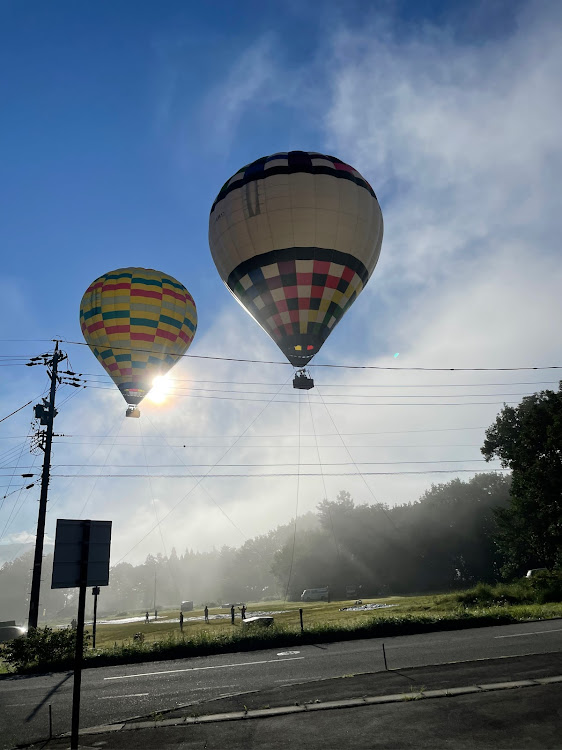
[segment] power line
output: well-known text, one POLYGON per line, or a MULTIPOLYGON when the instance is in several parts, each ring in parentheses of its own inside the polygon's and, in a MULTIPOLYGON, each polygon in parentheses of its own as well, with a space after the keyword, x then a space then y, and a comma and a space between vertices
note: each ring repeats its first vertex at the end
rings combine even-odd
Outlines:
MULTIPOLYGON (((384 403, 350 402, 346 401, 342 402, 329 401, 327 405, 364 406, 376 406, 380 407, 395 406, 409 407, 416 406, 462 406, 485 405, 514 405, 520 403, 517 401, 513 402, 509 401, 491 402, 464 402, 460 403, 452 402, 422 403, 384 403)), ((273 400, 249 398, 241 398, 217 396, 207 396, 198 394, 186 393, 173 393, 169 395, 176 397, 243 402, 276 404, 287 403, 295 403, 295 400, 289 400, 279 399, 273 400)), ((102 386, 88 385, 87 388, 101 390, 115 390, 111 387, 107 388, 102 386)), ((313 404, 319 404, 324 403, 321 401, 314 401, 313 404)))
MULTIPOLYGON (((432 432, 471 431, 477 430, 479 431, 487 429, 489 425, 485 426, 470 426, 446 428, 434 428, 403 430, 382 431, 372 432, 367 431, 355 432, 323 433, 302 433, 301 437, 336 437, 343 436, 347 437, 358 436, 372 436, 392 434, 416 434, 432 432)), ((164 440, 172 439, 177 440, 204 439, 230 439, 234 440, 245 439, 282 438, 298 437, 298 434, 290 433, 284 435, 280 434, 262 434, 258 433, 251 435, 197 435, 161 436, 164 440)), ((78 437, 85 437, 94 439, 109 437, 104 435, 63 434, 58 437, 71 439, 73 440, 78 437)), ((133 435, 124 436, 124 439, 131 439, 137 437, 133 435)), ((156 439, 155 435, 150 439, 156 439)))
MULTIPOLYGON (((350 462, 340 461, 328 462, 324 461, 316 462, 309 462, 291 461, 280 463, 241 463, 221 464, 221 467, 233 468, 268 467, 274 467, 293 466, 297 464, 301 466, 348 466, 371 465, 418 464, 456 463, 479 462, 489 462, 483 458, 473 459, 462 458, 458 459, 413 460, 401 461, 357 461, 351 460, 350 462)), ((56 464, 54 468, 100 468, 116 469, 137 468, 140 464, 130 464, 126 465, 120 464, 111 465, 105 464, 56 464)), ((152 469, 177 468, 183 466, 187 468, 212 468, 217 464, 211 463, 197 463, 183 464, 145 464, 143 468, 152 469)), ((20 465, 16 467, 1 467, 6 470, 14 468, 24 469, 29 467, 20 465)), ((96 475, 102 479, 104 475, 96 475)), ((333 446, 340 448, 345 446, 333 446)), ((165 475, 152 475, 156 476, 167 476, 165 475)), ((0 475, 0 477, 9 475, 0 475)), ((78 474, 75 476, 83 476, 78 474)))
MULTIPOLYGON (((303 476, 310 477, 331 476, 340 477, 349 476, 390 475, 426 474, 455 473, 476 473, 477 469, 464 469, 460 469, 406 471, 364 472, 338 472, 322 473, 318 472, 298 473, 294 472, 274 473, 259 473, 219 474, 213 473, 197 474, 193 473, 187 474, 166 474, 158 475, 137 473, 131 474, 108 474, 101 476, 97 474, 52 474, 51 476, 59 478, 114 478, 187 479, 224 478, 255 478, 290 477, 303 476)), ((489 469, 490 473, 509 470, 508 469, 489 469)), ((183 498, 168 512, 171 513, 184 498, 183 498)), ((166 516, 159 521, 162 523, 166 516)), ((155 529, 151 528, 150 534, 155 529)))
MULTIPOLYGON (((381 445, 365 443, 348 443, 347 447, 353 449, 401 449, 452 448, 464 447, 473 448, 480 448, 482 443, 472 444, 407 444, 403 445, 395 444, 385 444, 381 445)), ((189 445, 173 444, 167 441, 167 446, 171 448, 180 448, 196 450, 201 450, 231 447, 227 444, 217 444, 189 445)), ((294 449, 294 445, 283 443, 261 443, 258 445, 249 445, 245 444, 239 447, 244 450, 259 449, 284 448, 288 450, 294 449)), ((327 449, 339 448, 342 446, 329 443, 314 445, 304 445, 301 447, 311 449, 316 447, 327 449)), ((119 447, 139 447, 137 443, 121 442, 116 444, 119 447)), ((96 445, 96 442, 73 441, 73 445, 96 445)), ((147 443, 147 447, 158 448, 162 446, 162 443, 147 443)), ((105 445, 103 442, 98 445, 105 445)))
MULTIPOLYGON (((315 363, 307 367, 316 367, 342 369, 394 371, 454 371, 458 372, 479 371, 504 371, 555 370, 562 369, 562 365, 558 366, 529 366, 507 367, 476 367, 470 368, 448 367, 433 368, 427 367, 406 367, 386 366, 315 363)), ((219 361, 230 361, 257 364, 269 364, 291 366, 287 361, 256 360, 250 359, 209 355, 183 354, 181 355, 172 355, 177 358, 199 359, 219 361)), ((152 354, 152 351, 135 347, 111 346, 111 350, 132 351, 152 354)), ((89 346, 86 342, 79 342, 62 339, 64 343, 72 345, 89 346)))
MULTIPOLYGON (((526 391, 524 392, 512 392, 448 394, 378 394, 374 395, 366 394, 328 393, 323 396, 330 398, 341 396, 348 398, 449 398, 499 397, 504 396, 525 396, 532 395, 532 392, 526 391)), ((259 391, 237 390, 223 388, 175 387, 169 391, 166 395, 177 396, 190 395, 194 397, 199 396, 199 392, 236 394, 241 395, 273 395, 273 391, 259 391)), ((107 387, 99 381, 91 381, 85 378, 80 378, 89 388, 109 390, 114 391, 114 387, 108 383, 107 387)), ((298 393, 286 392, 284 396, 298 397, 298 393)), ((317 392, 320 396, 320 384, 316 383, 317 392)), ((347 388, 346 384, 339 384, 339 388, 347 388)), ((358 385, 354 387, 368 387, 358 385)), ((474 384, 475 388, 479 384, 474 384)))
POLYGON ((33 399, 32 399, 12 412, 1 419, 0 418, 0 423, 6 420, 10 417, 14 415, 32 403, 33 399))
MULTIPOLYGON (((480 386, 484 387, 507 386, 560 384, 558 379, 554 381, 523 381, 495 383, 468 383, 458 384, 448 383, 426 384, 422 383, 404 384, 391 383, 387 384, 373 383, 353 384, 345 382, 337 383, 324 383, 316 381, 320 387, 373 388, 381 388, 448 387, 452 388, 461 387, 475 387, 480 386)), ((167 381, 173 383, 202 383, 248 386, 246 385, 280 387, 288 384, 265 381, 245 381, 215 380, 166 377, 167 381)), ((111 377, 105 373, 76 373, 68 370, 67 374, 83 377, 93 377, 104 378, 106 382, 111 383, 111 377)))

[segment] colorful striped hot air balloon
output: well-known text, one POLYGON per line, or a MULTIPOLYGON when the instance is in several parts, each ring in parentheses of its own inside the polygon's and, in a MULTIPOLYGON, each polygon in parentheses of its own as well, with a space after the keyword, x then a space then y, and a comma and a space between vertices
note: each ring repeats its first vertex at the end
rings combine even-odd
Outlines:
POLYGON ((278 345, 291 364, 302 369, 319 350, 328 336, 365 286, 378 261, 383 235, 382 213, 373 189, 357 170, 334 157, 312 152, 294 151, 263 157, 244 167, 226 182, 212 206, 209 224, 209 244, 217 270, 230 291, 278 345))
POLYGON ((132 412, 135 405, 139 404, 151 388, 155 377, 164 375, 188 349, 194 337, 197 325, 197 314, 194 300, 186 288, 172 276, 152 269, 136 268, 122 268, 105 274, 94 281, 85 292, 80 305, 80 324, 85 339, 91 350, 118 387, 132 412))

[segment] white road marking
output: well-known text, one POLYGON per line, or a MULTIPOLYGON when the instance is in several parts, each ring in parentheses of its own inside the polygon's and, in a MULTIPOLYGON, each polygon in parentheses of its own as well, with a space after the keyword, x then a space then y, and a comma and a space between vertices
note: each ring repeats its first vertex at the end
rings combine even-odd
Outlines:
POLYGON ((103 678, 104 681, 109 680, 126 679, 138 677, 154 676, 193 671, 201 671, 214 669, 237 668, 235 667, 250 666, 271 663, 276 663, 284 661, 299 660, 306 658, 301 656, 287 658, 258 661, 252 662, 210 666, 161 671, 149 673, 143 673, 110 677, 103 678))
POLYGON ((496 636, 493 638, 498 639, 503 638, 522 637, 530 635, 541 634, 551 633, 556 632, 561 632, 562 628, 557 629, 553 629, 541 631, 535 631, 524 633, 496 636))
POLYGON ((300 653, 300 651, 284 651, 286 652, 281 652, 277 653, 277 656, 282 656, 295 655, 300 653))
POLYGON ((141 693, 139 694, 120 695, 116 696, 106 696, 98 697, 98 700, 116 699, 134 697, 143 697, 149 695, 149 693, 141 693))

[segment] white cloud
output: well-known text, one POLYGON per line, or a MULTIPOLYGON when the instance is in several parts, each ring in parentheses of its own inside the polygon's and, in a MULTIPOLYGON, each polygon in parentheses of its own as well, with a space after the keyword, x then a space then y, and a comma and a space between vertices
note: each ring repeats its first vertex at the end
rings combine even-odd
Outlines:
POLYGON ((277 39, 272 33, 266 33, 259 38, 233 62, 232 67, 223 80, 210 90, 201 108, 201 117, 205 130, 207 142, 213 142, 222 149, 228 149, 235 138, 240 121, 252 109, 257 116, 273 103, 289 97, 291 91, 295 86, 295 82, 283 69, 276 59, 275 50, 277 39))

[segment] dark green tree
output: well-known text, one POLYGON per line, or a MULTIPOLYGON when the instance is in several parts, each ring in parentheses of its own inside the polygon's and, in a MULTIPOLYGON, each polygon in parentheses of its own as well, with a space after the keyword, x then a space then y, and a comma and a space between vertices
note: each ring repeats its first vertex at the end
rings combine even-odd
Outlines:
POLYGON ((562 382, 557 392, 546 390, 524 398, 518 407, 505 406, 493 425, 487 430, 482 452, 486 459, 499 458, 503 466, 512 470, 511 502, 508 508, 497 511, 498 544, 506 559, 503 571, 506 576, 522 575, 526 568, 562 566, 562 382))

